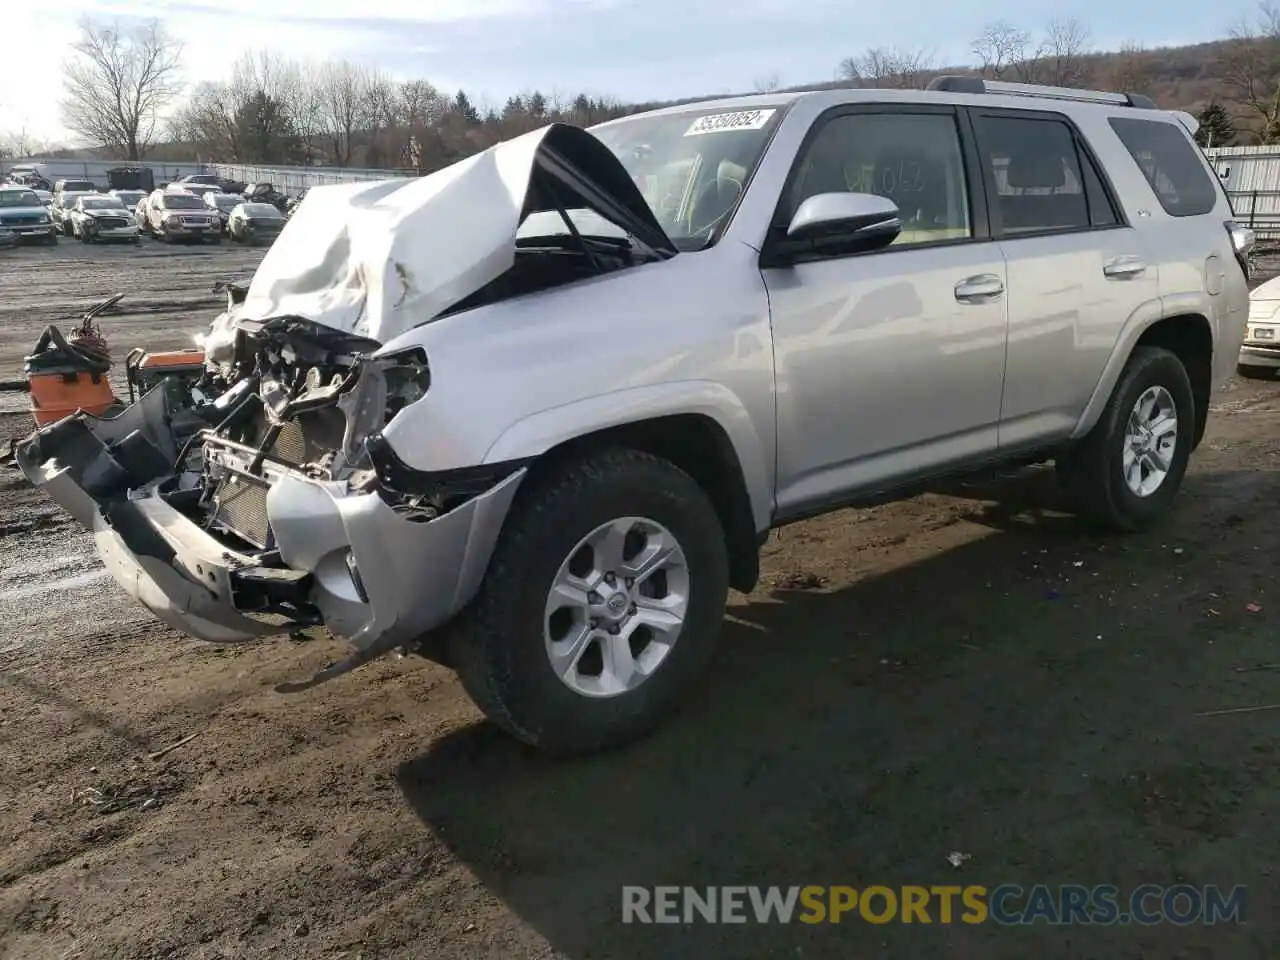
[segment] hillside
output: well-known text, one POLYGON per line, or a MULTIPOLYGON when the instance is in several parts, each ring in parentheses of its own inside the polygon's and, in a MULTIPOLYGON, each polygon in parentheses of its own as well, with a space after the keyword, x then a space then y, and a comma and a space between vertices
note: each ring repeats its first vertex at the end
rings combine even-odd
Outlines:
MULTIPOLYGON (((151 145, 145 156, 156 162, 215 158, 227 162, 391 168, 427 172, 498 141, 555 120, 586 125, 666 103, 626 104, 584 95, 562 100, 535 91, 511 98, 500 106, 474 103, 464 90, 449 96, 424 80, 392 80, 375 69, 345 63, 303 64, 272 58, 255 60, 251 55, 236 64, 229 82, 198 85, 170 117, 164 140, 151 145)), ((881 49, 864 51, 835 66, 842 79, 783 89, 833 88, 863 86, 915 87, 940 74, 978 74, 1003 79, 1148 93, 1160 106, 1198 112, 1208 104, 1219 101, 1235 119, 1237 143, 1258 142, 1265 128, 1280 133, 1280 40, 1271 35, 1146 50, 1136 48, 1104 53, 1087 52, 1087 31, 1074 20, 1051 25, 1040 40, 1003 24, 989 27, 975 43, 975 64, 939 67, 913 51, 881 49), (1252 81, 1254 96, 1244 93, 1245 81, 1252 81)), ((46 154, 117 159, 119 150, 82 148, 46 154)), ((766 81, 751 92, 777 88, 766 81)))

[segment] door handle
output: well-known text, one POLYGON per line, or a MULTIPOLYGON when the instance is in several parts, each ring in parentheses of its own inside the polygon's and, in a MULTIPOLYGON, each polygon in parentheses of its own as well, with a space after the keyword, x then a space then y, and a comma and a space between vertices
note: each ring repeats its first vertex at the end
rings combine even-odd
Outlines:
POLYGON ((1113 279, 1127 279, 1135 277, 1143 273, 1147 266, 1139 257, 1129 255, 1112 258, 1103 264, 1104 275, 1113 279))
POLYGON ((956 300, 962 302, 982 302, 999 297, 1004 291, 1003 280, 996 274, 982 274, 965 278, 955 285, 954 292, 956 300))

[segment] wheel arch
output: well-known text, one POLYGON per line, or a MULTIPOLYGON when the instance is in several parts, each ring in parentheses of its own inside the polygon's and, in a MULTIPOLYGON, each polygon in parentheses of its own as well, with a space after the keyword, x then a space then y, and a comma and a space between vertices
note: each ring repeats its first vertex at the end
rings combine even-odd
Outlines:
POLYGON ((1207 422, 1208 406, 1212 388, 1214 338, 1211 323, 1204 314, 1190 310, 1166 315, 1158 299, 1145 304, 1130 317, 1072 434, 1072 440, 1082 439, 1098 422, 1134 350, 1141 346, 1161 347, 1175 354, 1183 364, 1191 381, 1195 410, 1193 449, 1201 442, 1207 422))
POLYGON ((717 513, 725 533, 730 565, 730 586, 742 592, 750 592, 758 582, 760 535, 742 462, 728 431, 714 418, 704 413, 684 412, 656 416, 612 425, 573 436, 551 446, 534 460, 522 489, 531 489, 539 477, 553 471, 556 464, 612 447, 623 447, 639 450, 668 461, 691 476, 706 493, 717 513))

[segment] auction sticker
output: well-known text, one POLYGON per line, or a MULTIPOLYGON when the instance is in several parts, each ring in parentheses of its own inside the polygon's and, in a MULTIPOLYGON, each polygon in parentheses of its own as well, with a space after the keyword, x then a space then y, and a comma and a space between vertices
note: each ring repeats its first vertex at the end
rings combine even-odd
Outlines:
POLYGON ((772 109, 756 109, 720 114, 701 116, 691 124, 684 136, 692 136, 712 133, 747 130, 758 130, 763 128, 776 111, 772 109))

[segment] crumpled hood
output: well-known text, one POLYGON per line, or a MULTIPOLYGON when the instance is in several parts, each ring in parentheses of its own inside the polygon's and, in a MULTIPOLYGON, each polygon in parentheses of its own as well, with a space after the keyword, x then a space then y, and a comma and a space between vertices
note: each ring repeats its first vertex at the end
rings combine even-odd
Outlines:
POLYGON ((609 149, 587 131, 563 124, 553 124, 490 148, 425 177, 311 188, 258 267, 237 317, 256 321, 281 316, 298 316, 383 343, 433 318, 508 271, 514 263, 516 230, 530 210, 531 185, 540 174, 572 186, 588 205, 653 249, 673 256, 675 250, 629 175, 609 149))

